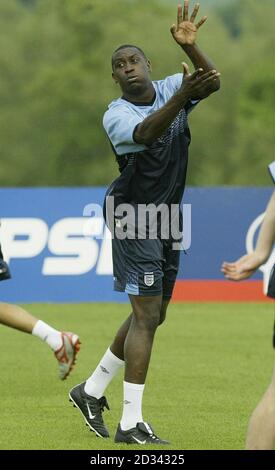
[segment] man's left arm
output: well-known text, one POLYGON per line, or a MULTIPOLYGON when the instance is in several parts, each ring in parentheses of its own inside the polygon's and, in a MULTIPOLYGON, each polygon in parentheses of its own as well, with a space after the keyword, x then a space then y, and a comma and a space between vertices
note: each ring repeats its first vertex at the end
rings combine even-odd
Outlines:
POLYGON ((272 251, 273 245, 275 241, 275 191, 274 191, 267 206, 263 222, 261 226, 256 245, 255 251, 244 256, 234 262, 224 262, 222 266, 222 271, 227 279, 238 281, 250 277, 262 264, 266 262, 272 251))
MULTIPOLYGON (((174 39, 181 47, 185 52, 193 64, 196 69, 202 68, 204 73, 216 69, 212 62, 200 49, 196 43, 197 36, 199 28, 204 24, 207 19, 207 16, 202 17, 200 21, 195 24, 195 21, 199 10, 200 4, 196 4, 189 19, 189 0, 184 0, 184 7, 178 5, 177 24, 171 27, 171 32, 174 39)), ((217 77, 211 84, 211 85, 207 91, 207 96, 220 88, 220 79, 217 77)), ((189 73, 188 67, 186 64, 186 72, 189 73)), ((203 99, 205 96, 201 96, 203 99)))

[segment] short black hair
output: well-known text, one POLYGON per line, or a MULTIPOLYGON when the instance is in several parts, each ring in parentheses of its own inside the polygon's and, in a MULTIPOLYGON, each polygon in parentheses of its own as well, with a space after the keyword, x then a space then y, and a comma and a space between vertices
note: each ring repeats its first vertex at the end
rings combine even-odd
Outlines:
POLYGON ((124 44, 115 49, 114 53, 113 51, 111 62, 112 60, 112 67, 113 65, 113 58, 115 53, 122 49, 129 48, 134 48, 138 50, 144 58, 146 60, 148 60, 146 55, 143 50, 139 47, 135 45, 129 44, 124 44))

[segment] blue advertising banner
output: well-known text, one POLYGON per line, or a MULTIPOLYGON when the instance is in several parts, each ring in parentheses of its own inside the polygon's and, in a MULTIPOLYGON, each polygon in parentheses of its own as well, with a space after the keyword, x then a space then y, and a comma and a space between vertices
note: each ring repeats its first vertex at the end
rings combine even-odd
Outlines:
MULTIPOLYGON (((105 226, 101 210, 95 208, 95 204, 102 206, 106 188, 39 188, 17 189, 0 189, 1 208, 0 212, 1 222, 0 238, 5 257, 11 268, 12 280, 0 282, 0 295, 2 301, 17 302, 52 302, 127 301, 127 296, 113 291, 111 247, 110 235, 105 226)), ((188 240, 191 236, 191 245, 186 252, 181 254, 181 263, 178 278, 186 280, 223 280, 220 268, 222 261, 235 259, 247 250, 253 249, 256 234, 264 211, 273 189, 271 186, 264 188, 187 188, 183 203, 191 206, 191 223, 186 224, 185 235, 188 240)), ((262 269, 266 277, 272 260, 262 269)), ((263 279, 263 274, 258 272, 254 279, 263 279)))

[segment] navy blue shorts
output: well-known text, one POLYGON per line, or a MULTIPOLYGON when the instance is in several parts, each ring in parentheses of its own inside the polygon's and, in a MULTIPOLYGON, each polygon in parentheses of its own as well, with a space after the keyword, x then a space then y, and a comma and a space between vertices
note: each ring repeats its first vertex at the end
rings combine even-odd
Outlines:
POLYGON ((140 240, 136 239, 128 239, 122 240, 115 238, 112 241, 113 266, 114 280, 114 290, 138 296, 155 296, 162 295, 164 299, 169 300, 171 298, 179 267, 180 251, 172 249, 172 242, 167 240, 153 239, 144 239, 140 240))

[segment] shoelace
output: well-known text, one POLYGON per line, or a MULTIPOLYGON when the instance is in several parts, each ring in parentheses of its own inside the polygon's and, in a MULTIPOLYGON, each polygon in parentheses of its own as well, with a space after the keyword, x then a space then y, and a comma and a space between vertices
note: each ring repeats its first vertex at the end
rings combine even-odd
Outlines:
POLYGON ((87 401, 93 412, 94 413, 99 413, 101 417, 102 412, 104 412, 104 408, 110 410, 106 397, 102 397, 96 401, 94 400, 87 399, 87 401))
POLYGON ((109 410, 110 410, 106 397, 102 397, 99 399, 99 403, 100 411, 103 412, 104 412, 104 408, 108 409, 109 410))
POLYGON ((156 435, 154 433, 150 434, 152 433, 149 433, 149 436, 151 439, 160 441, 160 438, 156 435))
POLYGON ((150 439, 160 441, 160 438, 154 434, 149 433, 145 433, 144 431, 144 433, 146 437, 146 439, 150 439))
POLYGON ((146 431, 144 430, 139 430, 142 432, 151 438, 151 439, 155 440, 159 440, 161 439, 157 437, 159 436, 156 436, 152 429, 148 424, 146 427, 146 431), (148 429, 147 427, 148 425, 148 429))

